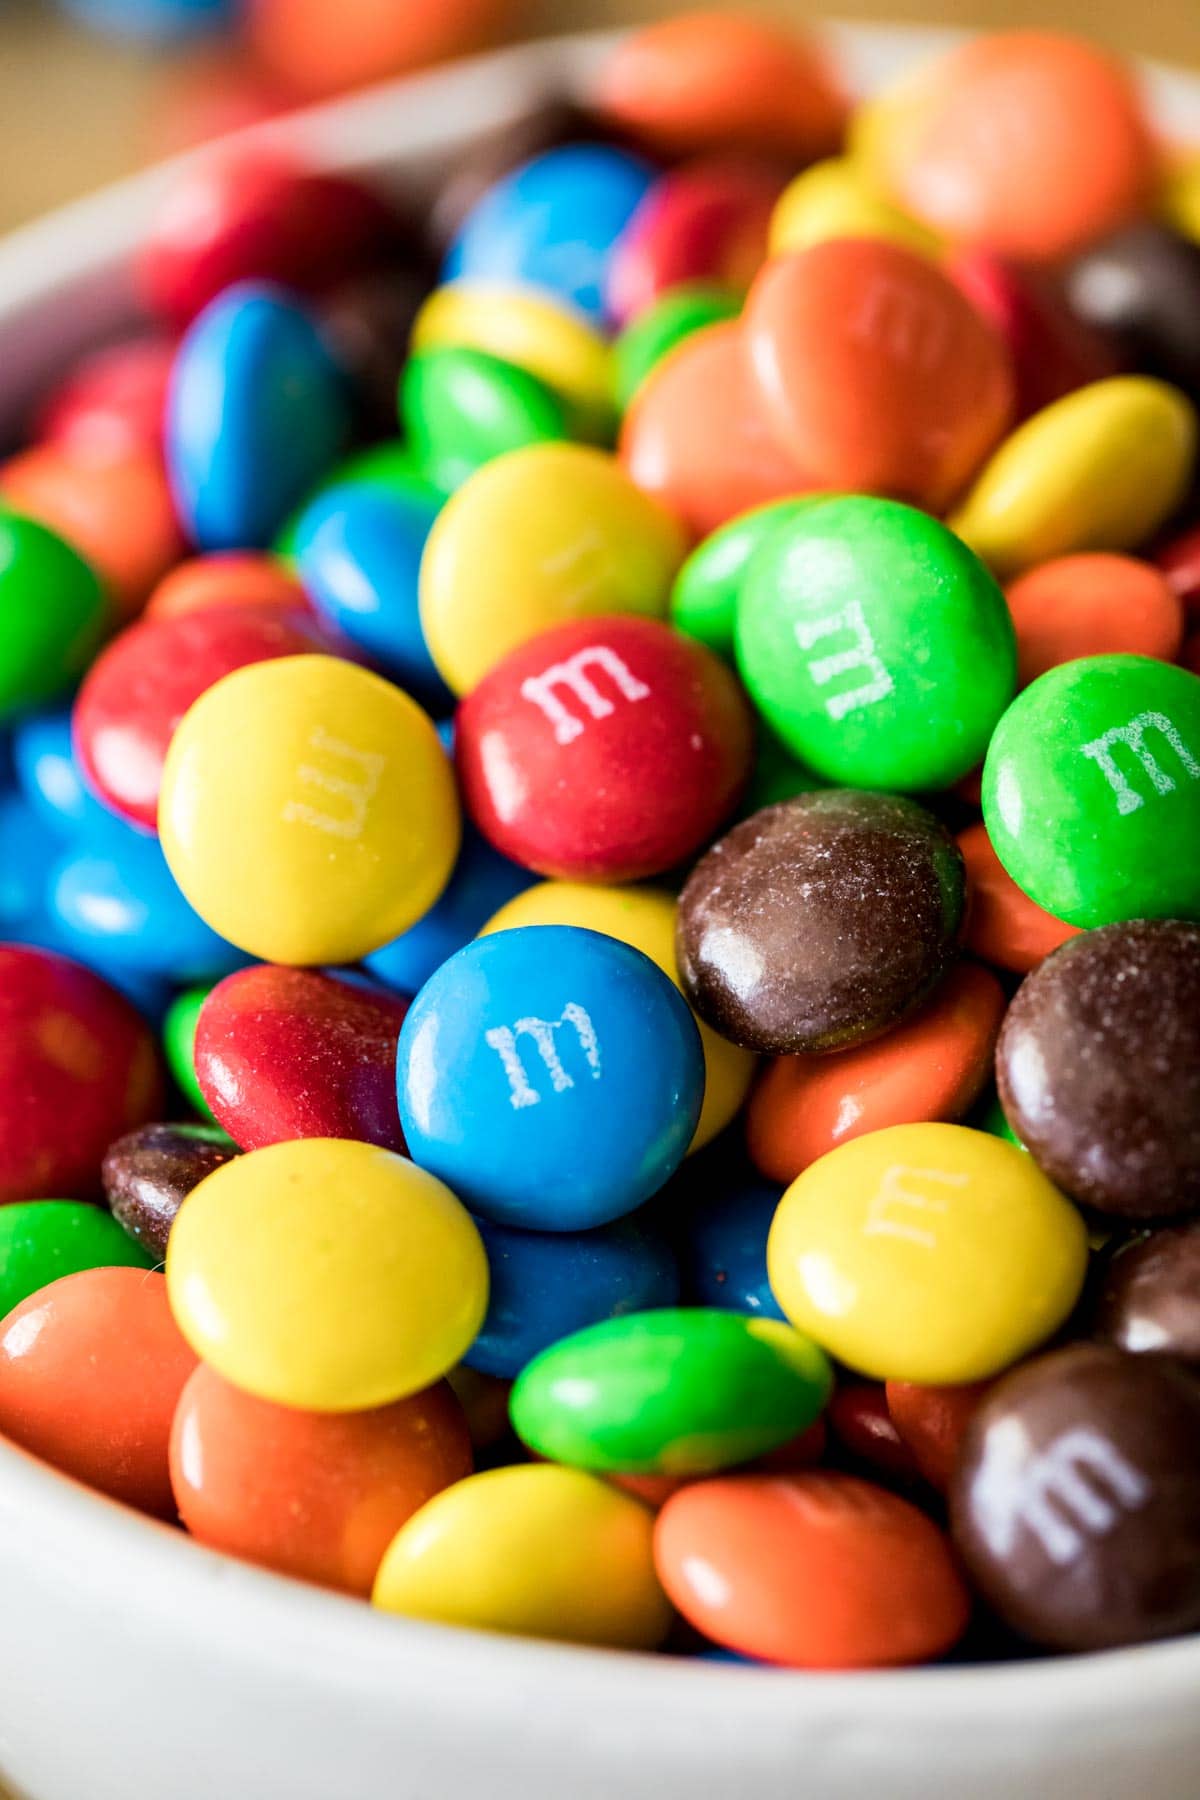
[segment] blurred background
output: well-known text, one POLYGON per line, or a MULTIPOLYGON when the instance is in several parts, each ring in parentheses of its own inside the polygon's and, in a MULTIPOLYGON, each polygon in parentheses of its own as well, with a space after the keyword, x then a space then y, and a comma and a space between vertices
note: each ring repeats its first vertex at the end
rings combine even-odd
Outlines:
MULTIPOLYGON (((0 0, 0 232, 187 143, 331 88, 387 76, 414 62, 439 60, 456 47, 642 20, 691 8, 658 0, 60 0, 0 0)), ((1200 0, 1024 0, 842 0, 830 8, 839 17, 913 19, 960 25, 1051 25, 1085 32, 1121 50, 1200 64, 1200 0)), ((794 19, 817 17, 818 7, 763 0, 744 9, 794 19)))

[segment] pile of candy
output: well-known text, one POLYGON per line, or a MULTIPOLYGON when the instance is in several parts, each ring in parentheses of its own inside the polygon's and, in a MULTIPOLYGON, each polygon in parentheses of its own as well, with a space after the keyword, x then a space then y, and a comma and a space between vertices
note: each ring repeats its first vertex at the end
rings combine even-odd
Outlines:
POLYGON ((415 223, 381 190, 238 148, 196 167, 147 240, 136 272, 151 326, 65 373, 0 478, 0 1261, 0 1432, 81 1480, 231 1553, 409 1616, 609 1645, 832 1669, 1123 1645, 1200 1628, 1200 512, 1194 491, 1200 362, 1200 162, 1154 141, 1130 75, 1084 44, 1038 33, 980 38, 848 113, 816 48, 740 17, 709 15, 645 31, 615 51, 590 113, 560 101, 478 150, 415 223))

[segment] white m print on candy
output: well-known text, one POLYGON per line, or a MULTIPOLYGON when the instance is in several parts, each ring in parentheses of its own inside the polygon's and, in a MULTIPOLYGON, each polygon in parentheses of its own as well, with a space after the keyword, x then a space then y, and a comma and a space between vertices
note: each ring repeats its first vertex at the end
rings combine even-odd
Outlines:
POLYGON ((1116 759, 1116 746, 1124 746, 1146 775, 1155 793, 1164 795, 1175 790, 1176 782, 1160 765, 1144 738, 1147 731, 1156 731, 1174 754, 1188 779, 1200 780, 1200 764, 1184 742, 1173 722, 1160 711, 1144 711, 1123 727, 1115 727, 1081 747, 1081 753, 1096 763, 1117 797, 1117 812, 1124 816, 1142 807, 1146 799, 1133 785, 1116 759))
POLYGON ((343 804, 342 811, 325 810, 305 800, 290 801, 284 806, 281 817, 285 823, 301 823, 330 835, 353 841, 360 836, 366 823, 369 803, 378 789, 388 759, 381 753, 360 750, 317 725, 308 738, 309 749, 326 759, 325 764, 303 763, 297 769, 298 781, 343 804))
POLYGON ((569 744, 585 731, 586 721, 571 710, 557 690, 565 690, 593 720, 605 719, 615 711, 615 703, 601 691, 588 671, 603 671, 619 695, 628 703, 647 699, 653 690, 633 674, 621 657, 607 645, 597 644, 582 649, 569 658, 522 682, 520 690, 522 698, 539 707, 553 728, 556 741, 561 745, 569 744))
POLYGON ((569 1002, 564 1007, 559 1020, 553 1022, 534 1017, 520 1018, 513 1027, 505 1026, 491 1028, 485 1034, 485 1043, 497 1052, 510 1085, 510 1103, 516 1110, 539 1104, 542 1096, 531 1083, 517 1043, 518 1037, 525 1035, 531 1039, 549 1076, 553 1093, 561 1093, 576 1086, 574 1080, 564 1067, 555 1040, 555 1032, 566 1023, 573 1027, 593 1079, 601 1077, 601 1054, 598 1039, 588 1012, 577 1003, 569 1002))
POLYGON ((892 693, 895 683, 879 657, 860 601, 852 600, 837 611, 814 620, 795 622, 794 631, 798 647, 806 653, 826 638, 847 634, 854 640, 849 648, 816 658, 807 664, 809 676, 817 687, 823 688, 841 676, 861 672, 869 678, 860 685, 827 698, 824 709, 835 722, 849 714, 877 703, 892 693))

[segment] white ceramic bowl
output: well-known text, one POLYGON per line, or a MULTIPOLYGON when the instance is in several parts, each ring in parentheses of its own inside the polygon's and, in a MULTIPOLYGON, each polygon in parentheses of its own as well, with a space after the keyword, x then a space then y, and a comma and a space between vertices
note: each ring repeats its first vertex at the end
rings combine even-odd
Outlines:
MULTIPOLYGON (((1084 1658, 986 1668, 954 1668, 857 1675, 806 1675, 587 1651, 411 1624, 224 1558, 91 1493, 0 1443, 0 1772, 31 1800, 532 1800, 952 1800, 1184 1800, 1200 1791, 1200 1638, 1084 1658)), ((80 349, 129 320, 132 305, 125 262, 171 172, 157 170, 23 231, 0 247, 0 430, 15 434, 31 396, 80 349)), ((382 171, 424 185, 474 136, 522 113, 550 77, 584 90, 605 41, 577 39, 510 52, 314 111, 267 130, 337 168, 382 171)), ((829 33, 853 85, 865 88, 947 40, 947 33, 845 26, 829 33)), ((1146 72, 1161 123, 1200 136, 1200 80, 1161 69, 1146 72)))

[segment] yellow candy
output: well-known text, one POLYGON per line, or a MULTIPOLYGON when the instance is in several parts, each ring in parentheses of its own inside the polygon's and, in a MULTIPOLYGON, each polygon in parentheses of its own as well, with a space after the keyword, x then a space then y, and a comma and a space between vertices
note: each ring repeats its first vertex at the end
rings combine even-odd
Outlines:
POLYGON ((1168 176, 1162 196, 1160 209, 1164 220, 1176 230, 1200 243, 1200 154, 1193 152, 1168 176))
POLYGON ((453 868, 460 841, 460 814, 451 768, 431 722, 418 705, 392 684, 354 665, 328 657, 306 656, 254 664, 223 678, 190 708, 169 745, 158 813, 163 850, 183 893, 205 921, 240 948, 267 961, 302 964, 353 962, 408 929, 435 903, 453 868))
POLYGON ((440 673, 456 694, 466 693, 508 652, 553 625, 595 615, 632 614, 661 618, 666 615, 671 583, 686 549, 680 527, 660 505, 639 491, 616 459, 598 450, 572 444, 538 444, 507 453, 482 467, 460 488, 440 513, 426 544, 420 574, 420 613, 427 644, 440 673))
MULTIPOLYGON (((675 951, 676 898, 667 891, 648 887, 610 887, 552 880, 534 885, 503 906, 485 925, 480 934, 532 925, 567 925, 589 929, 618 939, 647 955, 679 988, 675 951)), ((755 1068, 754 1056, 713 1032, 703 1021, 697 1019, 706 1063, 706 1086, 701 1116, 688 1153, 700 1149, 731 1122, 745 1098, 755 1068)))
POLYGON ((1022 1150, 994 1136, 955 1125, 933 1123, 890 1127, 845 1143, 813 1164, 785 1191, 767 1241, 771 1288, 788 1319, 848 1366, 874 1377, 934 1384, 969 1382, 996 1374, 1048 1337, 1069 1313, 1081 1290, 1088 1245, 1082 1218, 1022 1150))
POLYGON ((366 1143, 314 1138, 282 1143, 241 1155, 207 1177, 189 1194, 172 1227, 166 1263, 168 1297, 177 1324, 196 1353, 240 1389, 279 1404, 323 1413, 361 1410, 392 1402, 435 1382, 462 1356, 477 1335, 487 1307, 489 1265, 471 1216, 444 1184, 405 1158, 366 1143))
POLYGON ((854 237, 878 238, 893 242, 934 259, 940 254, 941 243, 935 234, 896 207, 874 189, 861 167, 847 158, 833 158, 812 166, 797 176, 783 192, 771 220, 769 247, 771 256, 806 248, 828 239, 854 237))
POLYGON ((466 1478, 429 1500, 401 1529, 384 1555, 375 1584, 373 1604, 391 1612, 473 1628, 617 1648, 652 1649, 662 1643, 672 1615, 656 1576, 652 1554, 653 1516, 643 1505, 593 1475, 550 1463, 498 1468, 466 1478))
POLYGON ((1197 419, 1191 403, 1178 390, 1158 380, 1130 375, 1091 384, 1048 406, 1021 425, 992 455, 950 525, 1000 576, 1007 577, 1051 558, 1087 550, 1132 550, 1143 544, 1175 509, 1190 481, 1196 451, 1197 419))
POLYGON ((603 441, 611 432, 614 423, 612 351, 603 337, 570 309, 541 294, 495 283, 458 282, 435 289, 418 313, 412 335, 413 351, 452 347, 474 348, 523 368, 557 391, 570 407, 578 434, 603 441))

